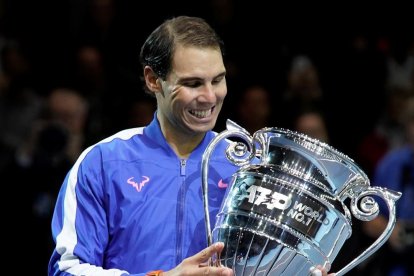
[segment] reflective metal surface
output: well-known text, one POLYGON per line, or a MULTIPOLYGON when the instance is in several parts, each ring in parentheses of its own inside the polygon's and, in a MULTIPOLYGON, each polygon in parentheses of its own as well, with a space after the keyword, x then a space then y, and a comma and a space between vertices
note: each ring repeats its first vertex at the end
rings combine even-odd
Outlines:
POLYGON ((378 205, 371 196, 378 196, 385 200, 390 212, 390 217, 387 227, 380 237, 364 252, 336 274, 343 275, 372 254, 387 240, 395 224, 395 202, 400 197, 400 193, 377 187, 371 187, 368 177, 355 163, 352 159, 328 145, 305 135, 288 130, 275 128, 264 128, 251 135, 245 130, 229 120, 227 130, 219 134, 210 144, 203 156, 202 165, 203 194, 208 242, 222 241, 226 245, 219 259, 220 264, 234 269, 236 275, 309 275, 310 266, 323 265, 328 270, 344 243, 352 234, 352 215, 361 220, 372 220, 378 213, 378 205), (225 154, 229 161, 241 167, 234 175, 218 215, 214 229, 211 232, 208 208, 208 162, 216 144, 220 141, 229 137, 237 137, 245 142, 231 143, 225 154), (344 202, 347 198, 351 198, 350 211, 344 202))

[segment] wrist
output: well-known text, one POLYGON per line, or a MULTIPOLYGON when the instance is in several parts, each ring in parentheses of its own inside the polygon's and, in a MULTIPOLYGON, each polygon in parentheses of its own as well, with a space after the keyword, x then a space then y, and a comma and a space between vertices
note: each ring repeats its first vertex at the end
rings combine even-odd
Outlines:
POLYGON ((154 271, 147 272, 146 275, 147 276, 161 276, 163 272, 163 270, 152 270, 154 271))

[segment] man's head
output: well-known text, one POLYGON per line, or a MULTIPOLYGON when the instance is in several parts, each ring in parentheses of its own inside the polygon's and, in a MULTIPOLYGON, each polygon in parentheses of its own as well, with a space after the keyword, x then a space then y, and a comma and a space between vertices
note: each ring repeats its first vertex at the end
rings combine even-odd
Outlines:
POLYGON ((225 80, 226 71, 223 60, 222 51, 222 43, 212 28, 203 19, 190 17, 178 17, 166 21, 151 34, 143 46, 141 52, 141 58, 147 90, 157 98, 157 117, 160 122, 164 135, 176 137, 191 137, 196 139, 214 127, 225 97, 227 93, 226 78, 225 80))
POLYGON ((172 58, 177 46, 177 45, 188 46, 192 46, 202 48, 215 48, 219 50, 223 53, 223 43, 217 34, 205 20, 197 17, 181 16, 167 20, 152 32, 145 42, 141 49, 140 55, 140 59, 143 69, 147 66, 151 67, 154 72, 162 79, 165 80, 167 75, 171 69, 172 58))

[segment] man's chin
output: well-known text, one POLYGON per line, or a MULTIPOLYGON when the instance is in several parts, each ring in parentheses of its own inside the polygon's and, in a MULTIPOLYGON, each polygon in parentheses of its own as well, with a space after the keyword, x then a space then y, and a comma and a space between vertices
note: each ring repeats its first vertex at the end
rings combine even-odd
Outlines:
POLYGON ((194 134, 203 134, 213 129, 215 124, 213 122, 209 122, 209 123, 193 125, 190 125, 190 128, 194 134))

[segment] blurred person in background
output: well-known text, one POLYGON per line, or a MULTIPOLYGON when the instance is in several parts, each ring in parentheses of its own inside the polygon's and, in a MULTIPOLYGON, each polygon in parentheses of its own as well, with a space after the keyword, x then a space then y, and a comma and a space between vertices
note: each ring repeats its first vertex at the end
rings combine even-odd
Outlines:
POLYGON ((294 120, 293 127, 294 131, 295 130, 316 139, 329 144, 329 138, 327 126, 323 114, 315 110, 302 111, 294 120))
POLYGON ((403 120, 403 116, 409 98, 414 94, 412 90, 402 87, 392 87, 387 91, 385 107, 372 130, 363 137, 357 147, 356 155, 362 167, 369 177, 372 177, 375 169, 378 163, 388 152, 401 147, 406 144, 406 135, 403 120))
POLYGON ((30 70, 31 65, 19 43, 9 39, 1 49, 0 58, 1 67, 0 70, 0 160, 0 172, 8 161, 15 150, 27 139, 30 134, 31 125, 39 115, 44 105, 44 99, 37 94, 34 88, 34 81, 30 70))
POLYGON ((409 36, 400 37, 400 34, 395 34, 384 41, 386 46, 384 49, 385 59, 384 90, 384 108, 379 109, 377 119, 372 128, 364 127, 369 130, 362 138, 357 148, 357 155, 362 166, 371 178, 379 162, 387 153, 403 146, 406 142, 406 136, 404 124, 402 119, 408 99, 414 95, 414 40, 409 36))
POLYGON ((85 147, 85 136, 89 112, 89 103, 78 91, 66 88, 57 88, 52 91, 48 98, 48 106, 50 119, 59 123, 67 130, 68 138, 67 146, 65 151, 68 158, 73 162, 73 164, 85 147))
MULTIPOLYGON (((402 122, 404 127, 406 142, 402 147, 389 151, 379 162, 375 170, 372 183, 376 186, 383 187, 402 192, 402 196, 397 202, 396 206, 397 216, 397 220, 396 225, 385 247, 381 248, 376 257, 371 261, 369 273, 378 273, 374 275, 399 276, 403 276, 414 275, 414 265, 413 261, 414 251, 414 149, 414 97, 410 97, 402 113, 402 122)), ((363 224, 364 230, 369 237, 376 238, 383 232, 388 221, 388 212, 384 202, 380 199, 378 199, 381 209, 379 216, 375 219, 363 224)))
POLYGON ((113 128, 115 118, 114 114, 110 114, 105 111, 120 107, 119 103, 120 99, 114 99, 112 93, 112 78, 108 72, 108 64, 105 63, 104 57, 102 52, 98 47, 90 45, 82 45, 75 51, 75 59, 76 63, 73 75, 69 81, 76 90, 80 92, 83 97, 89 102, 89 108, 87 132, 88 143, 92 143, 98 139, 102 139, 113 128))
MULTIPOLYGON (((31 235, 24 235, 15 239, 17 251, 13 248, 9 252, 18 255, 22 247, 36 248, 36 258, 28 258, 26 263, 30 266, 30 270, 33 274, 42 275, 47 271, 47 265, 53 245, 53 241, 50 237, 50 221, 52 217, 53 209, 61 182, 84 146, 84 130, 88 108, 87 102, 77 91, 66 88, 55 88, 46 99, 41 113, 32 123, 28 131, 30 135, 14 150, 8 163, 5 167, 3 174, 4 179, 9 179, 12 183, 4 187, 6 193, 19 195, 16 203, 22 211, 17 216, 10 207, 4 218, 14 227, 5 229, 10 237, 16 237, 15 229, 27 228, 27 225, 31 225, 31 235)), ((16 260, 16 267, 21 260, 16 260)))
POLYGON ((291 61, 290 67, 287 74, 286 88, 282 96, 281 102, 277 107, 277 112, 281 112, 278 117, 287 119, 286 124, 304 110, 314 109, 315 110, 321 110, 323 113, 326 109, 324 95, 320 82, 320 78, 318 69, 309 57, 305 55, 299 55, 294 57, 291 61))
POLYGON ((252 85, 245 88, 240 96, 237 101, 235 109, 236 113, 236 123, 247 130, 251 134, 258 130, 262 128, 271 126, 271 102, 269 92, 266 88, 260 85, 252 85))

